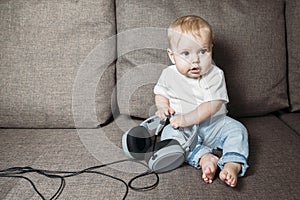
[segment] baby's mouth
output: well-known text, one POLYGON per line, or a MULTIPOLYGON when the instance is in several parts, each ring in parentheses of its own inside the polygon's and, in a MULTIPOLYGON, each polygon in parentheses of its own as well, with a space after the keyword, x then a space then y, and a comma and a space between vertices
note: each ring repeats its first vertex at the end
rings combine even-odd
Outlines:
POLYGON ((198 74, 200 72, 200 68, 198 67, 192 67, 190 70, 190 72, 194 74, 198 74))

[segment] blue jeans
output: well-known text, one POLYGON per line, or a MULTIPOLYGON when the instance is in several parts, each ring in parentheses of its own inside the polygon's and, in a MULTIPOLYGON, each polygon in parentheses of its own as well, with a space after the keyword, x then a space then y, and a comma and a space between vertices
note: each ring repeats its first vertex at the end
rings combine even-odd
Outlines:
MULTIPOLYGON (((228 162, 234 162, 242 164, 242 169, 238 176, 244 176, 245 173, 248 167, 247 160, 249 152, 248 141, 248 134, 246 128, 239 122, 225 115, 221 115, 207 120, 199 125, 199 129, 197 135, 189 149, 186 150, 186 160, 190 165, 200 169, 199 161, 202 157, 208 153, 212 153, 214 149, 222 149, 222 156, 217 163, 221 170, 224 168, 224 164, 228 162)), ((161 140, 170 139, 176 139, 180 144, 184 144, 187 139, 191 134, 191 127, 182 128, 178 129, 174 129, 169 125, 164 128, 161 136, 161 140)))

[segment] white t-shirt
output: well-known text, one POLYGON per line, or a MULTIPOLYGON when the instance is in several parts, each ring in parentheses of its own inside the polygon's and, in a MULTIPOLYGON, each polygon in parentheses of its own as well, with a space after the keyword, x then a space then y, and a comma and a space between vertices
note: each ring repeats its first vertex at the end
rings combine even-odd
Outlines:
POLYGON ((225 104, 229 102, 226 86, 224 75, 223 71, 213 64, 210 71, 198 79, 189 78, 179 72, 178 71, 175 65, 171 65, 162 71, 162 73, 154 89, 154 93, 161 95, 169 99, 170 107, 174 109, 176 113, 184 114, 189 112, 195 109, 202 103, 215 100, 223 100, 224 102, 221 108, 214 116, 227 113, 227 110, 225 104))

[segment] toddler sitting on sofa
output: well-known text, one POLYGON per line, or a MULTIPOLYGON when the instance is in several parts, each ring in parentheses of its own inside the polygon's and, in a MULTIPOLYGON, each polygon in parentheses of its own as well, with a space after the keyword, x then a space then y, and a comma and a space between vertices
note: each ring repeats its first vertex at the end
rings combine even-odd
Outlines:
POLYGON ((199 128, 194 146, 188 154, 186 161, 191 165, 199 169, 202 168, 202 178, 207 183, 212 183, 216 172, 219 166, 222 169, 219 175, 220 179, 233 188, 237 185, 238 176, 244 176, 247 168, 248 148, 248 134, 246 128, 239 122, 227 116, 226 104, 229 101, 223 71, 212 63, 212 31, 210 25, 203 19, 197 16, 185 16, 179 18, 171 24, 168 30, 168 37, 170 46, 167 50, 168 55, 173 64, 165 69, 163 71, 154 89, 157 110, 156 115, 163 119, 167 116, 176 113, 170 120, 170 124, 162 132, 161 140, 168 139, 175 139, 182 143, 186 141, 186 137, 181 133, 180 128, 189 127, 195 124, 199 124, 199 128), (222 149, 223 153, 221 159, 212 154, 214 149, 222 149))

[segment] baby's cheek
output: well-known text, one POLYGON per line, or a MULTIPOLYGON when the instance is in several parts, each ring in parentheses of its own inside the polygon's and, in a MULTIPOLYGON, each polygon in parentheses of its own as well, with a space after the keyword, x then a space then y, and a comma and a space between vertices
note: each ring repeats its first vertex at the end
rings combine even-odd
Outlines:
POLYGON ((201 71, 202 76, 204 74, 211 68, 212 60, 211 56, 206 56, 201 60, 200 65, 202 68, 202 73, 201 71))
POLYGON ((201 56, 201 57, 200 61, 204 64, 205 63, 211 63, 212 58, 211 53, 206 53, 205 55, 201 56))
POLYGON ((201 60, 204 65, 211 65, 212 59, 212 57, 210 53, 207 54, 202 57, 202 60, 201 60))

